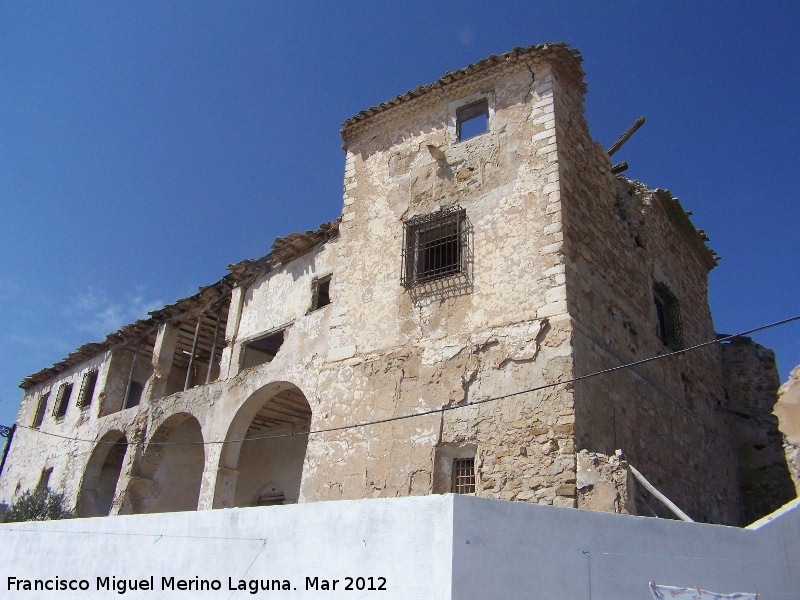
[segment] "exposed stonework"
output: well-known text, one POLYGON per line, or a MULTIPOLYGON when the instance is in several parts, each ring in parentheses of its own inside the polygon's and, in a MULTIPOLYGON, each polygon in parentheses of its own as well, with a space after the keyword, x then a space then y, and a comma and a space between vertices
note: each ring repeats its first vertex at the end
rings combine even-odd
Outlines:
POLYGON ((671 193, 612 175, 608 154, 591 139, 583 114, 584 85, 579 53, 561 44, 544 44, 496 55, 357 115, 344 124, 345 169, 342 216, 337 222, 277 240, 268 256, 231 265, 229 275, 207 287, 25 379, 17 431, 0 484, 0 501, 10 501, 36 484, 43 470, 53 468, 50 484, 64 491, 84 516, 438 493, 464 488, 484 497, 623 512, 635 511, 618 447, 663 492, 699 521, 741 522, 737 451, 724 392, 721 351, 716 347, 573 383, 572 378, 715 338, 707 298, 707 275, 717 259, 671 193), (462 132, 473 117, 483 129, 470 137, 462 132))
POLYGON ((774 352, 745 337, 738 337, 721 345, 724 371, 726 404, 719 408, 731 415, 732 437, 738 446, 740 487, 742 491, 744 522, 752 522, 772 512, 793 499, 795 495, 783 447, 783 438, 778 426, 778 419, 773 413, 780 383, 774 352))
POLYGON ((779 419, 779 427, 784 437, 784 450, 796 491, 796 495, 800 496, 800 366, 794 368, 787 381, 780 388, 778 394, 778 401, 775 405, 774 413, 779 419))
POLYGON ((620 450, 610 456, 581 450, 577 455, 577 475, 578 507, 582 509, 623 514, 638 514, 635 495, 636 485, 623 454, 620 450))

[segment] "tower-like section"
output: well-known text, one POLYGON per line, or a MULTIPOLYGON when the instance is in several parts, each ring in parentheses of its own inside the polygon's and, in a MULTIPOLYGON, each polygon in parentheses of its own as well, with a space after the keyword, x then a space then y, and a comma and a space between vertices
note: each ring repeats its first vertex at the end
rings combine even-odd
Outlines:
MULTIPOLYGON (((388 471, 413 473, 403 484, 410 493, 458 491, 464 476, 482 496, 594 508, 589 480, 577 476, 578 451, 611 455, 617 450, 697 520, 730 523, 740 522, 736 453, 730 437, 719 349, 714 346, 570 384, 550 385, 715 339, 707 298, 707 276, 717 260, 675 197, 612 174, 609 155, 591 139, 583 113, 584 84, 579 55, 565 46, 545 44, 494 56, 361 113, 346 122, 342 134, 347 155, 340 258, 342 316, 331 339, 340 339, 338 358, 353 361, 352 390, 363 390, 364 407, 391 407, 395 414, 442 409, 438 414, 393 424, 378 439, 393 439, 388 471), (434 453, 429 468, 425 448, 434 453)), ((662 513, 658 502, 626 485, 624 476, 611 489, 602 509, 662 513)), ((367 448, 367 461, 386 467, 369 450, 377 441, 365 434, 353 442, 367 448)), ((387 484, 382 493, 405 493, 387 484)))
POLYGON ((383 495, 474 490, 481 496, 576 506, 574 400, 572 386, 543 387, 573 377, 572 325, 568 314, 556 102, 557 81, 584 90, 578 54, 561 45, 541 45, 494 56, 357 115, 345 123, 342 134, 347 155, 344 203, 338 260, 341 317, 331 338, 341 341, 334 357, 349 362, 351 394, 357 398, 356 415, 381 417, 426 411, 432 414, 383 426, 382 431, 351 433, 350 446, 365 448, 367 485, 380 485, 383 495))

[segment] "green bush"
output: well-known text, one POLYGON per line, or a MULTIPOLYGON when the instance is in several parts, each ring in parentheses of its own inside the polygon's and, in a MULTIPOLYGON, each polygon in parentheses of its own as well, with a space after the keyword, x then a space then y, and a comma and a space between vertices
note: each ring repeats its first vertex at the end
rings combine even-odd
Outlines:
POLYGON ((73 511, 67 508, 64 494, 52 491, 47 487, 24 492, 20 498, 10 506, 5 517, 5 522, 43 521, 75 518, 76 516, 73 511))

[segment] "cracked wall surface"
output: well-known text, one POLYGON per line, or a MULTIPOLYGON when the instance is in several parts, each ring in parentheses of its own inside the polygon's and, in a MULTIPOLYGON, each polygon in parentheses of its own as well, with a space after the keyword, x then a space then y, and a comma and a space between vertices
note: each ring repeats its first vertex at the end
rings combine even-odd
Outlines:
POLYGON ((617 450, 695 519, 729 524, 741 521, 737 450, 732 442, 723 381, 721 350, 713 347, 570 384, 572 378, 671 351, 660 338, 653 286, 665 284, 679 301, 684 344, 688 346, 715 337, 707 300, 707 275, 716 259, 673 196, 611 174, 609 156, 591 139, 583 114, 584 81, 578 54, 562 45, 542 45, 495 56, 349 119, 342 131, 345 154, 343 210, 338 222, 276 240, 268 256, 232 265, 226 278, 97 344, 87 346, 53 367, 26 378, 17 431, 0 484, 0 501, 9 502, 37 484, 42 469, 53 468, 50 484, 92 515, 110 504, 110 514, 233 507, 258 503, 264 490, 288 503, 451 492, 453 461, 474 458, 476 496, 635 513, 617 450), (409 240, 408 220, 449 210, 464 216, 458 234, 458 258, 447 274, 418 282, 407 261, 423 260, 409 240), (459 107, 486 105, 486 132, 459 140, 459 107), (84 372, 99 369, 95 398, 86 409, 74 406, 84 372), (74 383, 73 399, 62 421, 50 416, 57 389, 66 380, 74 383), (140 405, 122 409, 129 378, 141 381, 144 391, 140 405), (316 282, 330 277, 330 305, 315 306, 316 282), (49 390, 48 414, 40 427, 33 426, 35 407, 49 390), (100 442, 124 439, 128 445, 112 454, 98 451, 100 442), (603 475, 587 483, 591 467, 603 475), (226 314, 219 336, 210 333, 226 314), (133 348, 140 348, 132 371, 133 348))

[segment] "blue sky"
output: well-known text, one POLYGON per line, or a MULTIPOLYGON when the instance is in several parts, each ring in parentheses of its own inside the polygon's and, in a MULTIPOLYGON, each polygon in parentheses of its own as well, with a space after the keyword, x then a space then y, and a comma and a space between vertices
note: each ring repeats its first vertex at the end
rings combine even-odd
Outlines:
MULTIPOLYGON (((229 263, 266 254, 275 236, 310 229, 340 213, 344 158, 339 125, 353 114, 488 55, 547 41, 565 41, 583 52, 587 83, 586 113, 593 136, 606 147, 641 114, 648 122, 616 156, 630 164, 627 176, 673 191, 723 259, 710 275, 710 301, 717 331, 731 333, 800 314, 800 210, 797 199, 800 146, 800 61, 795 54, 800 2, 447 2, 363 3, 359 2, 0 2, 0 199, 4 224, 0 245, 0 425, 13 423, 21 396, 20 379, 61 359, 84 342, 100 340, 116 328, 222 277, 229 263)), ((800 360, 800 322, 754 336, 777 351, 782 380, 800 360)))

